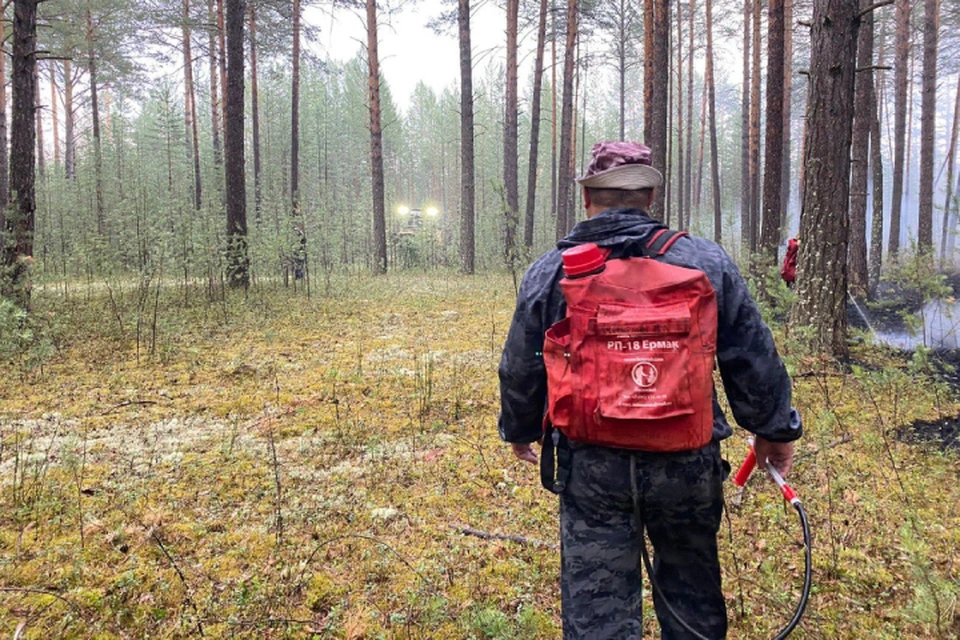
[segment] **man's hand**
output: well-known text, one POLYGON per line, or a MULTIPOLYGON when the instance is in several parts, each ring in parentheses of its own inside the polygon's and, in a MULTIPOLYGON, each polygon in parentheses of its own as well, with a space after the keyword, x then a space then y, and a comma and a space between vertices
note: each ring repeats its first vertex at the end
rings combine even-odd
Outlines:
POLYGON ((759 466, 765 470, 766 466, 765 461, 769 461, 784 478, 786 478, 792 467, 794 451, 794 446, 792 442, 786 443, 771 442, 758 435, 755 440, 754 449, 759 466))
POLYGON ((512 443, 511 446, 513 453, 519 460, 534 464, 538 464, 538 456, 534 449, 532 444, 520 443, 512 443))

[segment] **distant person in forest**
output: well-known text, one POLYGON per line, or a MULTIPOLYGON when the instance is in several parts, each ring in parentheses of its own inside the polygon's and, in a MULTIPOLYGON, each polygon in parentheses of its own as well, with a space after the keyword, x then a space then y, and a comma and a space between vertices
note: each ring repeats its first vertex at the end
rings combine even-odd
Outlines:
POLYGON ((518 459, 535 464, 539 458, 532 444, 541 441, 541 476, 544 486, 560 496, 563 637, 594 640, 641 638, 641 562, 644 530, 648 532, 654 551, 654 605, 665 638, 690 637, 687 625, 708 638, 725 638, 727 622, 717 545, 723 501, 722 483, 730 471, 718 444, 733 433, 714 396, 712 371, 716 363, 736 422, 756 436, 755 452, 785 475, 792 466, 793 443, 803 432, 798 414, 791 408, 791 381, 737 267, 722 248, 710 241, 670 231, 646 212, 663 177, 651 164, 649 148, 635 142, 604 142, 593 147, 591 164, 580 182, 587 215, 559 245, 536 261, 525 274, 500 364, 501 408, 498 431, 518 459))
POLYGON ((789 288, 793 288, 795 282, 798 257, 799 244, 797 238, 791 238, 788 242, 787 250, 781 270, 781 276, 789 288))

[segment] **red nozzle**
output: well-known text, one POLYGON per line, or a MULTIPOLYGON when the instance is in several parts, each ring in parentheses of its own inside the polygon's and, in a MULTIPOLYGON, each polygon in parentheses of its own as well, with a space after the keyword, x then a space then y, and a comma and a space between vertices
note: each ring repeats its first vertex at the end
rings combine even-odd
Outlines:
POLYGON ((755 452, 751 444, 749 453, 734 477, 733 483, 738 487, 742 488, 745 486, 756 466, 757 461, 755 452))

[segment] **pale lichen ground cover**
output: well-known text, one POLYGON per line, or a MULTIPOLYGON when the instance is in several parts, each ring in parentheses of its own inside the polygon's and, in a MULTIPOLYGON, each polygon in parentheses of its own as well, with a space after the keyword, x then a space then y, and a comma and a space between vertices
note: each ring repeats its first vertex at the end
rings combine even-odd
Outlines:
MULTIPOLYGON (((0 633, 28 638, 146 637, 555 638, 560 636, 556 500, 539 488, 536 469, 513 460, 496 435, 497 361, 512 312, 513 281, 495 275, 470 279, 444 274, 334 279, 328 296, 254 291, 222 305, 196 301, 183 309, 176 286, 162 291, 155 353, 142 343, 137 359, 134 301, 114 312, 101 293, 38 296, 37 308, 66 324, 54 355, 41 368, 3 370, 0 400, 0 633), (526 537, 526 544, 462 536, 454 526, 526 537)), ((957 457, 895 441, 894 429, 915 419, 957 414, 958 407, 932 379, 871 351, 857 356, 871 365, 851 374, 800 357, 781 334, 807 428, 792 480, 810 510, 816 546, 815 592, 799 637, 957 637, 958 633, 960 517, 957 457)), ((756 479, 720 534, 732 638, 766 638, 790 616, 803 571, 797 524, 772 487, 756 479)), ((734 465, 746 451, 740 433, 724 447, 734 465)), ((657 629, 648 598, 645 616, 651 638, 657 629)))

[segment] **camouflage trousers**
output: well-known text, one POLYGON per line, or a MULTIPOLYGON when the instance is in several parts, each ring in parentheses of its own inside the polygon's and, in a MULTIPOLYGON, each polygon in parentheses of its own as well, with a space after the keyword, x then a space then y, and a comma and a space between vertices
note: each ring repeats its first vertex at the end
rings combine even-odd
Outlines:
POLYGON ((710 639, 726 637, 727 622, 716 539, 722 516, 722 483, 730 467, 720 458, 719 445, 713 442, 705 448, 690 452, 663 454, 625 451, 573 444, 570 480, 561 496, 562 609, 565 640, 621 640, 642 638, 641 607, 642 603, 640 537, 641 521, 652 543, 654 579, 662 593, 654 591, 654 604, 664 640, 692 638, 665 606, 663 597, 688 625, 710 639))

